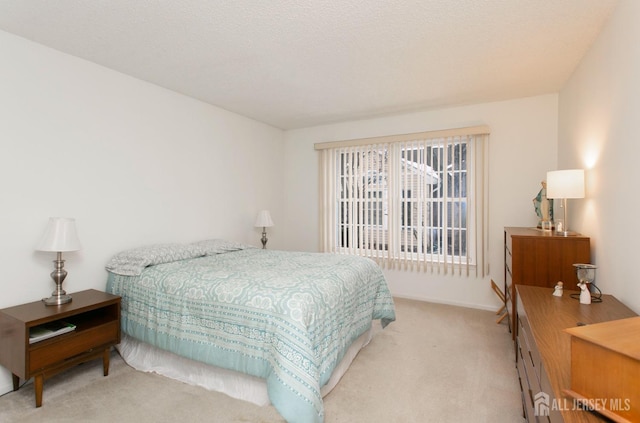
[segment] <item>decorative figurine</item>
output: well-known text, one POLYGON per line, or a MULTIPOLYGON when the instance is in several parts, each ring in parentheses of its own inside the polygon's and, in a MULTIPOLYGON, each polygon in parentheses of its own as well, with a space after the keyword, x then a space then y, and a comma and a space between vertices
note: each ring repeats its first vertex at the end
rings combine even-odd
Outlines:
POLYGON ((577 284, 579 286, 581 291, 580 294, 580 303, 583 304, 591 304, 591 294, 588 289, 587 284, 586 282, 581 282, 577 284))
POLYGON ((556 284, 553 294, 553 296, 562 297, 563 293, 563 283, 564 282, 560 281, 556 284))
POLYGON ((579 297, 581 304, 590 304, 593 302, 601 302, 601 294, 592 297, 592 290, 595 289, 599 292, 601 291, 594 286, 595 278, 595 273, 597 266, 590 264, 578 263, 573 265, 576 271, 576 275, 579 282, 578 285, 581 290, 579 297))
POLYGON ((538 224, 538 228, 550 230, 552 229, 553 213, 553 200, 548 199, 546 195, 546 180, 541 182, 542 187, 538 194, 533 200, 534 208, 539 220, 538 224))

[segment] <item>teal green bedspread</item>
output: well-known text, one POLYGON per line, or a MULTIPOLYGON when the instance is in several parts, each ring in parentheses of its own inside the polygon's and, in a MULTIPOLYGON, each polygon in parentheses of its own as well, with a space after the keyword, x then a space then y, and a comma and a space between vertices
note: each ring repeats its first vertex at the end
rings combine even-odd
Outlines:
POLYGON ((320 390, 352 342, 371 327, 372 320, 381 319, 383 327, 396 319, 393 300, 380 268, 370 259, 345 255, 278 251, 250 248, 224 253, 148 266, 137 276, 124 276, 109 272, 107 291, 122 296, 122 329, 127 334, 157 347, 194 360, 264 378, 271 402, 288 422, 322 422, 325 418, 320 390))

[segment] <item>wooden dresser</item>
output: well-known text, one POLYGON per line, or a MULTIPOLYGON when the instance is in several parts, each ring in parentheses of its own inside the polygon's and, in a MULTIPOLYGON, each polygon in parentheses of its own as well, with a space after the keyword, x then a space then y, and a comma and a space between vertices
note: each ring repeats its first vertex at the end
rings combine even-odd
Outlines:
POLYGON ((549 231, 543 231, 536 228, 506 227, 504 231, 504 251, 505 267, 504 271, 506 307, 508 314, 509 328, 515 341, 517 335, 515 310, 516 302, 516 285, 523 285, 549 287, 554 287, 558 281, 563 281, 565 289, 576 289, 577 279, 573 263, 590 263, 590 239, 578 234, 567 236, 561 236, 549 231))
MULTIPOLYGON (((517 289, 517 321, 516 364, 522 390, 523 409, 528 422, 551 422, 582 423, 606 421, 602 416, 594 412, 580 409, 574 400, 563 393, 563 389, 569 389, 571 385, 571 335, 563 329, 578 326, 578 322, 589 325, 596 323, 632 317, 637 315, 611 295, 602 295, 602 303, 594 303, 587 305, 580 304, 579 300, 571 298, 569 294, 579 292, 566 290, 561 298, 553 296, 553 288, 547 288, 519 285, 517 289)), ((602 362, 594 362, 593 366, 607 366, 602 362)))

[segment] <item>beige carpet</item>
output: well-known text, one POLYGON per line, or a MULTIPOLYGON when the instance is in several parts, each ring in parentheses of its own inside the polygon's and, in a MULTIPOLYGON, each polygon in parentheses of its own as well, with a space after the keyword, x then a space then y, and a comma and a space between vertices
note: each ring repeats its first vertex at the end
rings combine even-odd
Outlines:
MULTIPOLYGON (((496 314, 490 312, 396 298, 397 320, 374 338, 370 345, 361 351, 339 384, 325 399, 326 422, 467 422, 518 423, 523 422, 518 381, 515 368, 513 347, 505 324, 495 325, 496 314)), ((0 422, 172 422, 184 419, 190 422, 239 422, 270 423, 283 421, 272 406, 260 407, 200 388, 191 386, 154 374, 142 373, 131 369, 114 351, 109 377, 103 377, 99 360, 79 366, 46 381, 44 385, 43 406, 36 410, 32 383, 28 383, 19 390, 0 397, 0 422)))

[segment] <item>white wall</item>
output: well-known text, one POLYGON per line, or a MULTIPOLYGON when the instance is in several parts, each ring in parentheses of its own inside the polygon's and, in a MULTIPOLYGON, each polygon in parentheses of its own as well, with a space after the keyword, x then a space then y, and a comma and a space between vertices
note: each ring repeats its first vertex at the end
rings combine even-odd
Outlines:
POLYGON ((575 230, 591 237, 593 262, 597 265, 596 283, 604 292, 612 294, 636 312, 640 313, 640 281, 636 265, 640 227, 638 223, 638 211, 640 207, 640 167, 638 163, 640 155, 640 42, 640 2, 633 0, 622 0, 594 44, 561 92, 559 99, 559 147, 558 158, 559 168, 586 168, 586 199, 569 201, 570 222, 575 230))
MULTIPOLYGON (((481 124, 487 124, 491 127, 490 148, 490 235, 491 276, 500 286, 504 283, 503 264, 503 227, 508 226, 534 226, 537 222, 532 200, 541 188, 540 182, 546 178, 546 172, 556 168, 557 135, 557 94, 549 94, 530 98, 429 111, 287 131, 285 133, 286 152, 285 191, 285 236, 288 249, 317 251, 319 246, 318 217, 318 154, 313 148, 313 144, 319 142, 408 133, 481 124)), ((434 274, 402 271, 385 271, 393 295, 496 310, 500 304, 490 288, 489 278, 464 278, 434 274)))
MULTIPOLYGON (((261 207, 270 209, 277 226, 269 231, 270 245, 276 248, 284 242, 279 230, 282 222, 283 132, 274 128, 8 34, 0 31, 0 85, 0 182, 0 256, 3 276, 0 280, 0 308, 36 300, 50 295, 54 286, 49 274, 53 269, 54 254, 33 251, 50 216, 75 217, 82 246, 81 252, 65 254, 69 274, 63 286, 69 292, 91 288, 104 289, 106 279, 105 262, 119 250, 156 242, 187 242, 216 237, 259 245, 260 230, 252 226, 257 212, 261 207)), ((10 374, 0 367, 0 393, 10 390, 10 374)))

